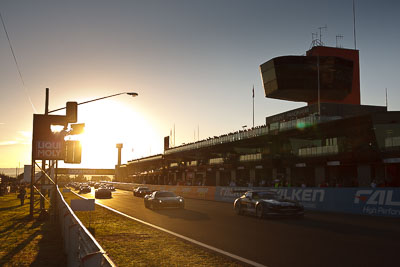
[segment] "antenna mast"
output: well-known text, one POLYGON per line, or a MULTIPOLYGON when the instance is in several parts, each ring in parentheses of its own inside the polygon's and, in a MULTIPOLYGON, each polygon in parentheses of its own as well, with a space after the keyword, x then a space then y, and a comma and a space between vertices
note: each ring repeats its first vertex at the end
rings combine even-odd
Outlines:
POLYGON ((325 27, 321 27, 317 28, 319 29, 319 41, 322 46, 325 44, 322 42, 322 29, 328 30, 327 29, 327 25, 323 26, 325 27))
POLYGON ((312 39, 311 48, 317 46, 324 46, 324 43, 322 41, 322 31, 323 29, 327 30, 327 25, 323 26, 325 27, 318 27, 319 31, 319 34, 318 32, 314 33, 312 33, 312 39))
POLYGON ((342 47, 339 42, 338 40, 342 40, 344 36, 340 34, 338 35, 336 35, 336 47, 338 48, 342 48, 342 47))
POLYGON ((354 48, 356 51, 356 29, 355 14, 355 0, 353 0, 353 27, 354 43, 354 48))
POLYGON ((388 96, 387 92, 387 88, 385 88, 385 92, 386 96, 385 95, 386 99, 386 111, 388 108, 388 99, 387 94, 388 96))

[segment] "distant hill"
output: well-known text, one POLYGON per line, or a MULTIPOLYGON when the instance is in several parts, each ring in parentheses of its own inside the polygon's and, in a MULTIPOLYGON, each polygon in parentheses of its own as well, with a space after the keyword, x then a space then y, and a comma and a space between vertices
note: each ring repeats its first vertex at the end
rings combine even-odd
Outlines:
MULTIPOLYGON (((11 177, 16 177, 16 174, 17 168, 0 168, 0 173, 3 174, 4 174, 11 177)), ((24 172, 24 168, 19 168, 18 173, 19 174, 23 173, 24 172)))

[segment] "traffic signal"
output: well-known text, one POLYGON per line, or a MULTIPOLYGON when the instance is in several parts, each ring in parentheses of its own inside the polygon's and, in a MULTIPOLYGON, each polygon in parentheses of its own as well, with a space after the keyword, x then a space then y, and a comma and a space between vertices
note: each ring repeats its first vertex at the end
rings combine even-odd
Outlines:
POLYGON ((78 124, 71 124, 71 128, 72 130, 67 134, 71 135, 75 135, 82 134, 84 131, 85 123, 82 123, 78 124))
POLYGON ((67 102, 66 105, 66 119, 68 123, 76 123, 77 121, 77 102, 67 102))
POLYGON ((69 140, 65 141, 65 156, 64 161, 65 163, 80 164, 81 162, 81 154, 82 148, 80 142, 81 141, 73 140, 69 140))

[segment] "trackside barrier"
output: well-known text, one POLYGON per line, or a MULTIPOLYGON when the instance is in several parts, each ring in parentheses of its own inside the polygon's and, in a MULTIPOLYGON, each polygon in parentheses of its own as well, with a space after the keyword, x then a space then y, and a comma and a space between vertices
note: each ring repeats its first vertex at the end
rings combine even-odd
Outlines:
POLYGON ((58 216, 61 227, 64 244, 64 251, 67 255, 67 259, 68 267, 99 267, 97 266, 106 267, 114 267, 115 265, 107 255, 103 249, 77 217, 69 206, 65 201, 57 185, 57 204, 58 216))
MULTIPOLYGON (((233 203, 235 199, 241 196, 245 191, 253 189, 266 189, 275 191, 282 197, 298 201, 302 203, 306 210, 310 210, 334 212, 376 216, 393 217, 400 217, 400 188, 310 188, 288 187, 283 188, 251 187, 241 187, 185 186, 159 185, 141 185, 148 187, 153 190, 168 190, 187 198, 202 199, 233 203)), ((113 182, 112 184, 119 189, 128 190, 132 191, 133 188, 142 184, 123 183, 113 182)))
MULTIPOLYGON (((392 217, 400 217, 400 188, 301 188, 253 188, 256 189, 268 189, 276 192, 281 196, 285 198, 301 202, 307 210, 325 211, 332 212, 346 213, 364 215, 392 217)), ((217 187, 216 190, 215 200, 227 202, 231 202, 250 188, 217 187)))

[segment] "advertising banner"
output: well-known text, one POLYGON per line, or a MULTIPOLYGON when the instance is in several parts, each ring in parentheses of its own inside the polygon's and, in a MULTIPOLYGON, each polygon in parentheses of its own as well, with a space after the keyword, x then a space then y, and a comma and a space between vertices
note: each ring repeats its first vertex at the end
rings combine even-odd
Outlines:
POLYGON ((306 209, 325 211, 341 212, 346 213, 380 216, 400 217, 400 188, 279 188, 276 189, 277 193, 286 198, 300 201, 306 209))
POLYGON ((94 211, 95 209, 95 199, 72 199, 71 202, 71 209, 74 211, 94 211))
POLYGON ((63 160, 64 158, 64 140, 62 139, 55 139, 51 140, 47 139, 49 140, 36 140, 35 139, 33 148, 34 150, 34 158, 37 160, 63 160))
POLYGON ((352 195, 352 208, 360 214, 364 214, 377 216, 381 216, 400 217, 400 188, 379 188, 375 189, 355 189, 352 195))
POLYGON ((242 195, 245 191, 253 189, 265 189, 277 192, 281 197, 301 202, 304 206, 306 210, 313 210, 345 213, 371 215, 376 216, 400 217, 400 188, 252 188, 246 187, 242 188, 232 187, 216 187, 215 200, 220 201, 233 203, 234 200, 242 195))
MULTIPOLYGON (((245 192, 252 189, 253 188, 245 187, 216 187, 215 196, 215 200, 224 202, 228 202, 233 203, 235 199, 241 196, 245 192)), ((260 189, 264 189, 262 188, 257 188, 260 189)))
POLYGON ((210 200, 214 200, 215 192, 215 187, 197 186, 179 186, 178 185, 176 193, 184 197, 198 199, 210 200))
MULTIPOLYGON (((197 199, 212 200, 231 203, 245 192, 249 190, 271 190, 277 192, 281 197, 301 202, 304 206, 306 210, 310 210, 345 213, 375 216, 396 217, 400 217, 400 188, 317 188, 283 187, 279 188, 243 187, 183 186, 158 185, 145 185, 154 190, 166 190, 175 192, 178 195, 189 198, 197 199)), ((129 183, 129 188, 136 186, 129 183)))

